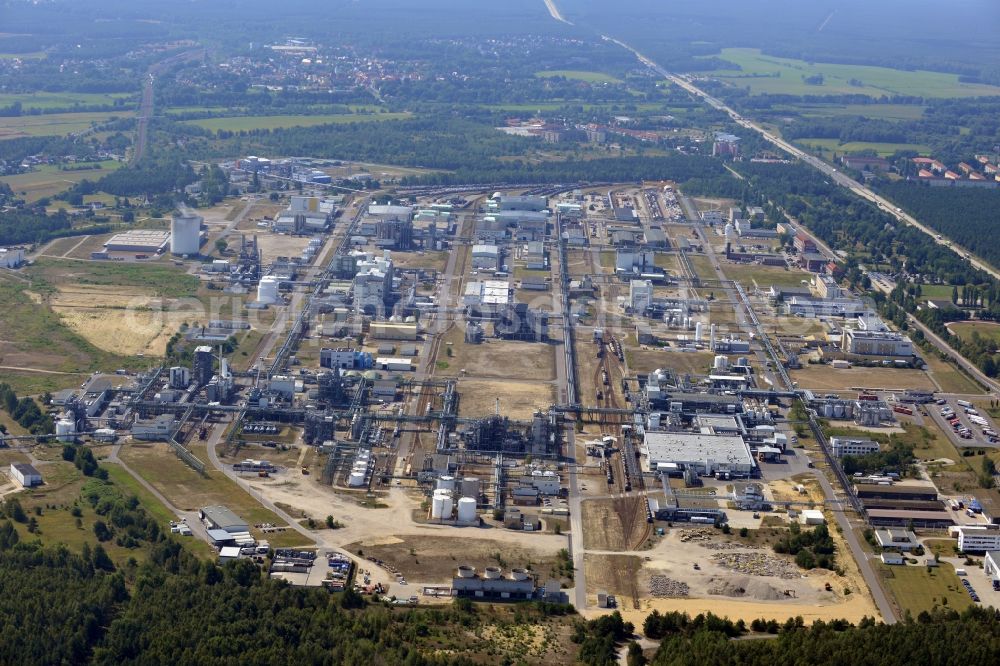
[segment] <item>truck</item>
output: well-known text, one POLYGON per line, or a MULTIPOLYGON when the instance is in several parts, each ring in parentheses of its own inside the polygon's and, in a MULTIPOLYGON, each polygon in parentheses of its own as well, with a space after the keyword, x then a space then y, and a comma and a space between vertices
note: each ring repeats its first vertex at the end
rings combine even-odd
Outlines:
POLYGON ((910 408, 901 405, 897 405, 893 407, 893 411, 899 413, 909 415, 913 415, 913 410, 910 408))
POLYGON ((956 404, 964 408, 971 408, 972 404, 968 401, 964 400, 956 400, 956 404))

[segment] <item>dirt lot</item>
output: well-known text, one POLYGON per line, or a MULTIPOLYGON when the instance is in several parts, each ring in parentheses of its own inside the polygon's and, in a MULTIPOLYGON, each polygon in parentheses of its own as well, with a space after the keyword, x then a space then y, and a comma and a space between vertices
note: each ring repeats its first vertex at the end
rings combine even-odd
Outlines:
POLYGON ((631 555, 612 555, 587 553, 585 557, 586 591, 587 595, 596 595, 601 592, 616 595, 620 607, 631 608, 641 599, 642 594, 639 582, 639 573, 642 568, 642 561, 640 557, 631 555))
POLYGON ((686 373, 704 375, 708 373, 712 363, 713 355, 709 352, 682 352, 674 350, 666 350, 650 347, 643 349, 639 347, 625 349, 625 356, 630 372, 635 373, 647 373, 658 368, 669 368, 679 373, 686 373))
POLYGON ((490 539, 463 539, 459 548, 456 539, 441 538, 427 535, 404 535, 400 536, 373 537, 345 545, 345 549, 355 554, 361 549, 365 556, 374 556, 391 564, 409 580, 432 581, 449 581, 458 565, 467 564, 475 567, 480 571, 487 566, 499 566, 506 570, 515 567, 526 568, 536 572, 544 579, 555 576, 556 554, 490 539))
POLYGON ((555 401, 555 389, 551 384, 510 381, 493 381, 459 380, 459 416, 482 416, 494 413, 496 406, 496 399, 500 398, 500 407, 501 413, 513 419, 528 420, 536 409, 548 409, 555 401))
POLYGON ((444 251, 436 251, 402 252, 394 251, 391 256, 396 267, 408 269, 411 268, 420 268, 442 272, 446 269, 449 253, 444 251))
MULTIPOLYGON (((864 615, 877 616, 877 612, 862 585, 853 563, 845 563, 848 571, 844 578, 825 570, 802 571, 795 566, 790 557, 777 555, 767 547, 756 548, 735 536, 725 537, 712 528, 669 528, 646 555, 635 575, 641 612, 635 611, 630 603, 621 603, 623 616, 641 621, 643 614, 653 609, 686 611, 693 614, 710 611, 734 618, 784 618, 802 615, 806 620, 844 618, 857 622, 864 615), (831 584, 833 591, 823 589, 826 582, 831 584), (736 565, 741 560, 747 565, 736 565)), ((620 593, 628 596, 629 577, 615 576, 614 566, 602 572, 599 568, 592 582, 588 574, 588 592, 626 583, 620 593)), ((598 566, 614 564, 597 562, 598 566)))
POLYGON ((448 368, 437 367, 435 375, 460 376, 463 369, 469 376, 507 378, 512 377, 529 380, 550 380, 555 378, 555 348, 552 344, 487 339, 481 344, 465 344, 462 326, 455 326, 444 336, 437 361, 448 363, 448 368), (452 357, 446 355, 451 342, 452 357))
POLYGON ((935 389, 934 385, 927 374, 920 370, 912 369, 875 367, 871 368, 857 367, 837 370, 825 365, 805 365, 801 370, 790 370, 792 380, 798 382, 800 388, 824 390, 849 390, 853 387, 896 389, 935 389))

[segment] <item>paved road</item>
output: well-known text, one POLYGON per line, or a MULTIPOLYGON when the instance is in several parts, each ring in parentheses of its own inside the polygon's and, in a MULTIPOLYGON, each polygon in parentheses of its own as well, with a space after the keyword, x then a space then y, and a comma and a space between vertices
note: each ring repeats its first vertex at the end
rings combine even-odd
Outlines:
MULTIPOLYGON (((1000 280, 1000 271, 981 259, 972 255, 970 251, 960 246, 896 207, 894 203, 878 194, 815 156, 791 144, 750 119, 746 118, 717 98, 708 94, 683 77, 670 72, 623 41, 605 35, 601 35, 606 39, 632 52, 641 62, 690 93, 701 99, 714 108, 728 114, 731 119, 744 128, 752 130, 774 145, 818 170, 837 184, 847 188, 859 196, 877 204, 881 208, 900 222, 913 226, 932 238, 938 244, 948 248, 967 259, 975 267, 1000 280)), ((551 14, 559 20, 564 20, 559 16, 551 14)), ((550 5, 550 0, 546 0, 546 4, 550 5)))
MULTIPOLYGON (((894 609, 881 586, 880 581, 854 531, 847 515, 837 504, 829 504, 828 508, 835 517, 843 535, 849 546, 882 617, 885 624, 895 624, 897 620, 894 609)), ((826 499, 836 499, 836 493, 825 474, 816 469, 815 476, 819 481, 826 499)))

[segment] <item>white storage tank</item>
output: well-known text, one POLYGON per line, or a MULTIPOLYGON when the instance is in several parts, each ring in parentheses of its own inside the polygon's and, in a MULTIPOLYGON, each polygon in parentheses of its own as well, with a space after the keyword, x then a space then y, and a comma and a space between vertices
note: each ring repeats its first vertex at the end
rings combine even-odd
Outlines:
POLYGON ((477 518, 477 510, 476 512, 477 503, 475 499, 471 497, 463 497, 458 500, 457 513, 457 520, 461 522, 474 522, 477 518))
POLYGON ((695 326, 695 335, 694 339, 696 343, 701 343, 703 335, 703 323, 699 321, 695 326))
POLYGON ((272 304, 277 302, 279 298, 279 284, 278 279, 272 276, 265 276, 260 279, 258 286, 258 292, 257 301, 266 304, 272 304))
POLYGON ((453 507, 453 501, 450 495, 446 492, 436 492, 432 498, 432 511, 431 515, 433 519, 447 519, 451 518, 453 507))
POLYGON ((198 255, 200 251, 201 224, 204 218, 189 211, 175 211, 172 216, 170 248, 173 255, 198 255))
POLYGON ((366 474, 361 471, 352 471, 349 477, 348 485, 351 487, 360 487, 365 485, 365 480, 366 474))
POLYGON ((445 475, 440 477, 437 481, 436 488, 439 490, 444 490, 453 491, 455 488, 455 478, 452 476, 445 475))
POLYGON ((74 441, 76 429, 75 428, 75 421, 68 419, 60 419, 56 424, 56 433, 58 441, 65 443, 70 443, 74 441))
POLYGON ((722 355, 716 355, 714 359, 713 366, 713 370, 726 370, 728 367, 728 360, 726 356, 722 355))

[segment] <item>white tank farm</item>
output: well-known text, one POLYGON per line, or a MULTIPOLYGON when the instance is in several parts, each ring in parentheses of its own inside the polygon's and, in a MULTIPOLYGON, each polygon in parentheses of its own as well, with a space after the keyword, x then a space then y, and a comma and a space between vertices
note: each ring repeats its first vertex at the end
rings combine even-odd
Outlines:
POLYGON ((446 491, 440 490, 435 492, 432 498, 432 508, 431 517, 434 519, 450 519, 452 514, 453 506, 453 501, 451 495, 446 491))
POLYGON ((477 501, 471 497, 463 497, 458 500, 457 515, 457 520, 460 522, 465 522, 467 523, 476 521, 477 517, 477 501))
POLYGON ((204 218, 189 211, 175 211, 172 216, 170 245, 171 253, 177 255, 198 255, 200 251, 201 225, 204 218))
POLYGON ((348 485, 351 487, 360 487, 365 485, 366 473, 359 471, 352 471, 349 477, 348 485))
POLYGON ((265 276, 260 279, 258 286, 258 292, 257 301, 266 304, 272 304, 277 302, 279 298, 278 291, 279 282, 274 276, 265 276))

